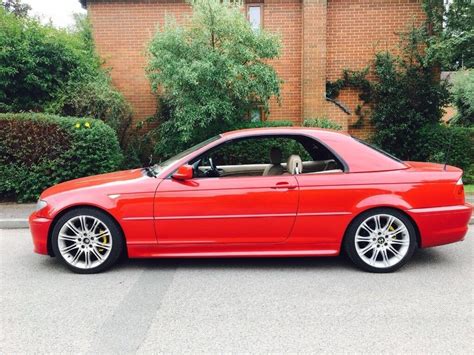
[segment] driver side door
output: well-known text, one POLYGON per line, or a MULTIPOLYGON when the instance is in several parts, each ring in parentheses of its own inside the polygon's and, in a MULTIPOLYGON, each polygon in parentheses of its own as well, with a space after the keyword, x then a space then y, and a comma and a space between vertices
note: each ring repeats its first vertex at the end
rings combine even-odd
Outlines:
POLYGON ((299 190, 295 176, 288 174, 276 176, 261 176, 269 161, 261 158, 267 154, 242 161, 244 153, 227 145, 225 153, 218 149, 190 163, 195 165, 194 178, 186 180, 166 179, 160 184, 156 194, 154 208, 156 233, 159 244, 218 243, 222 244, 239 243, 276 243, 285 241, 289 236, 296 218, 299 190), (219 174, 209 174, 210 165, 214 165, 219 174), (236 164, 241 162, 246 164, 236 164))

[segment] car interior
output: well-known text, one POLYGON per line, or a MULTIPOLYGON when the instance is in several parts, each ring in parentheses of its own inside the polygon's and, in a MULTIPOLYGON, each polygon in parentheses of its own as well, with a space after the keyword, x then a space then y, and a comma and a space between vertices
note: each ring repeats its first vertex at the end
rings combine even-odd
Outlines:
POLYGON ((189 164, 193 166, 194 177, 200 178, 250 176, 270 176, 304 174, 339 173, 344 172, 344 166, 331 151, 319 142, 307 136, 293 135, 268 135, 264 136, 248 137, 228 141, 211 149, 190 161, 189 164))

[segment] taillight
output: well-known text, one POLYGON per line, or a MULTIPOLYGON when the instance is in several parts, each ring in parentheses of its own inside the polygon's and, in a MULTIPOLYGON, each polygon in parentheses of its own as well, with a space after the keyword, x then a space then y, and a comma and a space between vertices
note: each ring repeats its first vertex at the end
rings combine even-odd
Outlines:
POLYGON ((456 197, 465 199, 464 198, 464 187, 462 179, 462 176, 456 183, 455 189, 455 193, 456 197))

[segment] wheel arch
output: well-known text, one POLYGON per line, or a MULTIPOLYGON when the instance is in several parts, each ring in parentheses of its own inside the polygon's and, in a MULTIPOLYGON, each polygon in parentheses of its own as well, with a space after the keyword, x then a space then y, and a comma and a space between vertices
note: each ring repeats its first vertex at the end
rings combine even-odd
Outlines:
POLYGON ((348 231, 354 222, 356 218, 360 216, 361 214, 376 210, 383 209, 387 209, 396 211, 402 214, 410 220, 415 230, 415 235, 418 247, 421 247, 421 236, 419 228, 416 222, 407 212, 402 209, 393 206, 388 205, 382 206, 372 207, 362 210, 355 214, 345 229, 343 237, 341 241, 340 250, 342 251, 344 250, 345 240, 348 234, 348 231))
POLYGON ((94 205, 86 204, 80 204, 76 205, 70 206, 62 210, 55 215, 51 224, 48 232, 47 247, 48 255, 55 256, 52 246, 52 235, 54 228, 61 217, 65 214, 73 210, 81 208, 87 208, 96 210, 106 214, 115 222, 121 233, 122 238, 124 243, 124 253, 127 254, 126 239, 124 231, 121 225, 115 217, 105 209, 98 207, 94 205))

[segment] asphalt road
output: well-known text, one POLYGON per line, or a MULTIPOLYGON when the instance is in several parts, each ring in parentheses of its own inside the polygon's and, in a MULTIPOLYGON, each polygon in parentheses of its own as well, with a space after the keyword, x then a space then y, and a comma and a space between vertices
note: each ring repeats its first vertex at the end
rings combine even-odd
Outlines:
POLYGON ((180 260, 150 260, 126 261, 108 272, 96 275, 78 275, 70 273, 55 259, 34 254, 28 230, 0 230, 0 275, 1 305, 0 354, 40 352, 57 353, 92 353, 221 352, 249 352, 402 353, 471 353, 474 348, 473 327, 473 230, 464 242, 448 246, 419 251, 408 265, 394 274, 369 274, 354 269, 344 258, 180 260))

